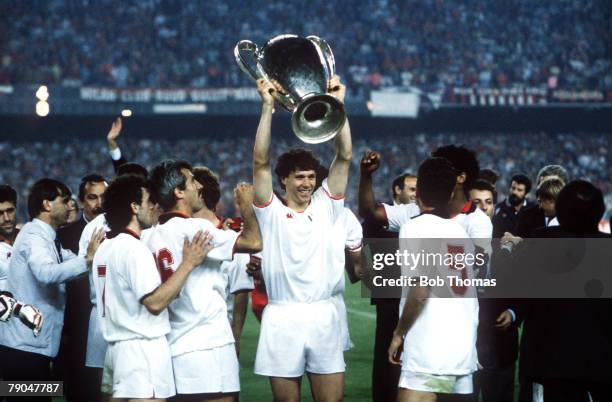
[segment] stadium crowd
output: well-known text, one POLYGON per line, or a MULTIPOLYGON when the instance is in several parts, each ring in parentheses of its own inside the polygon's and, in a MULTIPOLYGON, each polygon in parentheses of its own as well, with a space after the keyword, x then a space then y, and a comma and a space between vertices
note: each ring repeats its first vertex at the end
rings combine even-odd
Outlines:
POLYGON ((409 85, 434 90, 452 86, 506 87, 521 85, 552 88, 609 90, 612 86, 610 8, 607 0, 528 1, 524 0, 478 2, 430 0, 415 2, 380 0, 330 2, 326 1, 243 2, 235 0, 214 3, 197 1, 153 0, 126 3, 117 1, 61 0, 25 2, 13 0, 0 3, 0 84, 38 83, 124 87, 232 87, 249 85, 233 59, 232 49, 238 40, 249 39, 261 44, 274 35, 289 33, 303 35, 316 34, 328 40, 341 56, 337 59, 339 70, 348 72, 347 83, 354 97, 369 88, 409 85))
MULTIPOLYGON (((491 168, 500 175, 496 188, 503 194, 509 186, 512 175, 522 173, 533 179, 540 168, 548 163, 555 162, 567 168, 571 178, 587 178, 599 187, 604 193, 608 210, 612 209, 612 168, 610 152, 612 139, 609 135, 576 133, 553 134, 539 133, 505 134, 501 133, 489 134, 442 133, 438 134, 418 134, 389 138, 381 135, 374 139, 354 139, 355 156, 359 156, 369 149, 380 151, 382 159, 381 177, 391 178, 404 172, 416 172, 419 163, 440 144, 451 143, 463 144, 476 151, 482 168, 491 168)), ((19 191, 21 220, 26 221, 25 202, 29 189, 36 179, 44 176, 63 178, 73 192, 77 189, 82 176, 90 172, 98 172, 110 179, 114 174, 107 151, 106 142, 92 141, 16 143, 0 142, 0 160, 14 161, 10 164, 0 166, 0 182, 11 185, 19 191)), ((221 175, 222 193, 218 212, 231 216, 235 214, 233 203, 232 188, 239 181, 249 181, 252 176, 252 139, 248 137, 238 137, 212 140, 208 138, 176 141, 143 139, 130 139, 128 132, 120 143, 123 154, 127 159, 149 167, 170 156, 191 160, 196 165, 205 165, 221 175)), ((356 212, 356 199, 359 158, 355 157, 352 163, 347 201, 347 205, 356 212)), ((274 140, 271 151, 274 159, 287 148, 306 145, 295 139, 283 138, 274 140)), ((391 193, 386 181, 376 181, 375 186, 376 199, 385 200, 390 199, 391 193)), ((330 162, 333 155, 332 148, 317 147, 324 161, 330 162)))

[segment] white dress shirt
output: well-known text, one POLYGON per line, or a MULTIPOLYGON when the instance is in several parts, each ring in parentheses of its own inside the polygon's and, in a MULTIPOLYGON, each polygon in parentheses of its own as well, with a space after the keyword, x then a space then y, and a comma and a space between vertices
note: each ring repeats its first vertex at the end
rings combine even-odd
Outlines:
POLYGON ((16 238, 8 271, 8 290, 14 294, 16 298, 41 310, 44 317, 44 323, 39 337, 34 337, 33 332, 18 320, 11 320, 4 325, 0 325, 0 344, 15 349, 55 357, 58 352, 64 317, 65 297, 65 282, 88 271, 85 257, 78 257, 70 251, 59 248, 59 253, 55 242, 56 238, 56 232, 50 225, 38 219, 34 219, 23 227, 16 238))

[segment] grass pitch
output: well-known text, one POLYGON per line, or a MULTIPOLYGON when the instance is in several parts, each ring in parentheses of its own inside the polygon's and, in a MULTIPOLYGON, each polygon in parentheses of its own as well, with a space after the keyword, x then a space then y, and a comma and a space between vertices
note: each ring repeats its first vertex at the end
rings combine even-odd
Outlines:
MULTIPOLYGON (((371 402, 371 376, 375 328, 375 307, 370 305, 370 300, 361 297, 361 283, 351 285, 347 280, 345 295, 345 302, 347 306, 350 336, 355 346, 349 351, 345 353, 346 370, 345 377, 345 400, 353 402, 371 402)), ((241 339, 241 352, 240 357, 241 371, 240 375, 241 385, 241 402, 254 402, 273 401, 268 378, 253 374, 254 363, 259 330, 259 322, 249 310, 241 339)), ((302 383, 302 401, 312 401, 308 380, 304 377, 302 383)))

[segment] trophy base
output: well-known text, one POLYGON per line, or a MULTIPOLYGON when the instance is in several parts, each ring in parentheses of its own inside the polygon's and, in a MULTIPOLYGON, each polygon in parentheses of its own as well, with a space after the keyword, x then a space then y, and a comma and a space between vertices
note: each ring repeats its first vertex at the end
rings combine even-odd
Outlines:
POLYGON ((334 97, 327 94, 313 94, 305 96, 295 110, 292 117, 292 128, 297 137, 306 143, 315 144, 324 142, 333 138, 341 129, 345 123, 346 117, 343 104, 334 97))

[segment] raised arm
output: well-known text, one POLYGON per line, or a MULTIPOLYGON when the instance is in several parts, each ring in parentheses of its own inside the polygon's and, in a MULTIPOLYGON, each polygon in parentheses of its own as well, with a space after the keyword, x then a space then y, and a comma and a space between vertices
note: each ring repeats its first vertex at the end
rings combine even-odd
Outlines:
MULTIPOLYGON (((335 157, 330 167, 328 178, 328 185, 331 195, 335 197, 343 197, 346 191, 348 181, 348 177, 352 155, 352 144, 350 126, 347 119, 339 134, 335 137, 335 146, 336 152, 335 157)), ((344 103, 346 88, 340 81, 339 76, 333 76, 329 83, 329 93, 337 98, 340 102, 344 103)))
POLYGON ((235 252, 250 253, 258 252, 262 250, 263 244, 260 229, 252 206, 254 198, 254 187, 245 183, 240 183, 234 190, 235 199, 240 209, 241 215, 243 219, 243 228, 241 233, 236 242, 235 252))
POLYGON ((186 238, 184 241, 182 261, 176 271, 164 282, 152 292, 142 297, 141 302, 151 314, 158 315, 163 311, 178 294, 184 285, 190 273, 202 263, 208 253, 212 248, 212 236, 207 232, 198 231, 190 244, 186 238))
POLYGON ((377 205, 374 195, 372 177, 373 172, 377 170, 380 165, 380 155, 378 152, 370 151, 366 151, 363 156, 360 163, 360 177, 359 184, 358 207, 358 214, 364 219, 368 221, 373 221, 383 225, 387 225, 387 218, 384 209, 381 205, 377 205))
POLYGON ((113 122, 110 130, 107 135, 107 143, 109 152, 113 165, 115 172, 123 164, 128 161, 123 157, 120 149, 117 142, 117 138, 120 136, 122 128, 122 121, 121 117, 117 117, 117 119, 113 122))
POLYGON ((272 94, 275 90, 274 86, 262 79, 257 81, 257 89, 262 100, 262 108, 260 120, 257 130, 253 154, 253 172, 254 194, 254 203, 257 205, 264 205, 269 202, 272 196, 272 172, 270 160, 271 125, 274 101, 272 94))

